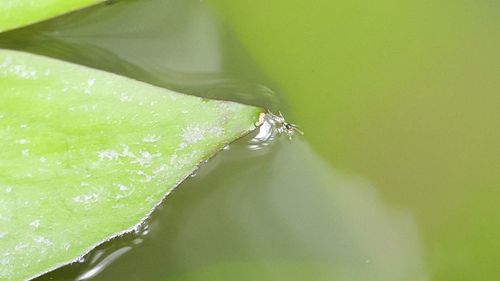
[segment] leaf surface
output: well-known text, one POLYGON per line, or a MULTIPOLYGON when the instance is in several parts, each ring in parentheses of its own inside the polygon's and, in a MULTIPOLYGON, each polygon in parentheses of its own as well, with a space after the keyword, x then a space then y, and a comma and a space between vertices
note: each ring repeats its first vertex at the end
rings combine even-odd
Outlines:
POLYGON ((172 189, 193 172, 199 164, 231 142, 256 128, 262 109, 232 102, 209 100, 181 94, 113 74, 40 56, 0 49, 0 272, 0 280, 20 280, 30 278, 73 261, 102 242, 136 227, 172 189))
POLYGON ((0 19, 0 32, 20 27, 31 24, 73 11, 105 1, 106 0, 0 0, 0 7, 1 14, 0 19))

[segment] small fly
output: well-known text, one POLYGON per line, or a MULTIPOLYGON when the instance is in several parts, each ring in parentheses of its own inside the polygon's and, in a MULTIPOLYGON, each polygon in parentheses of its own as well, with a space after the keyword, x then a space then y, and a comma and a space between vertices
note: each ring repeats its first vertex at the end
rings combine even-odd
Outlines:
POLYGON ((268 109, 267 115, 268 113, 269 118, 276 126, 278 132, 286 134, 290 140, 291 140, 295 133, 299 133, 300 135, 304 135, 304 132, 300 130, 296 124, 287 122, 284 117, 282 113, 278 110, 278 115, 275 114, 269 110, 268 109))

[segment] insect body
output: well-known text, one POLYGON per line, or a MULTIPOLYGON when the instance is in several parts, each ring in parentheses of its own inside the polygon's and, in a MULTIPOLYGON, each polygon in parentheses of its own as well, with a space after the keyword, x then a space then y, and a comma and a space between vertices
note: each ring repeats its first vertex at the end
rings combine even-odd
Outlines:
POLYGON ((280 111, 278 111, 278 115, 275 114, 269 110, 268 109, 267 115, 269 119, 276 127, 277 132, 281 134, 283 133, 287 135, 290 140, 291 140, 295 133, 300 133, 298 134, 304 135, 303 131, 300 130, 296 124, 292 123, 288 123, 285 119, 283 115, 280 111))

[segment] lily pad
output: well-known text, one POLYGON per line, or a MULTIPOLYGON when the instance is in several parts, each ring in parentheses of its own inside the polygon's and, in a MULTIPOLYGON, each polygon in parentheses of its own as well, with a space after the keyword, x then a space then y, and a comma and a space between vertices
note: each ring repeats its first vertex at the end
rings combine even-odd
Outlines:
POLYGON ((0 280, 19 280, 32 278, 50 270, 76 260, 102 242, 136 228, 153 210, 166 195, 194 171, 200 163, 213 155, 227 144, 255 129, 262 114, 262 109, 232 102, 209 100, 178 93, 113 74, 45 57, 8 50, 0 50, 0 280))
POLYGON ((0 32, 20 27, 31 24, 57 16, 105 1, 105 0, 38 0, 34 1, 30 0, 2 0, 0 3, 0 10, 2 14, 0 18, 0 32))

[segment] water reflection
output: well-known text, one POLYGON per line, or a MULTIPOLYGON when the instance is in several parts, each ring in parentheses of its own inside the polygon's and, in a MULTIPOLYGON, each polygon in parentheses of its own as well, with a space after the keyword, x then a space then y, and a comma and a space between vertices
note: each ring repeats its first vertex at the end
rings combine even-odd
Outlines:
POLYGON ((113 72, 174 90, 204 97, 239 101, 268 108, 279 108, 279 101, 276 94, 266 85, 273 85, 260 73, 241 47, 214 14, 210 6, 195 0, 184 1, 176 0, 165 1, 157 0, 129 1, 107 5, 103 4, 70 15, 12 32, 0 35, 0 47, 25 50, 31 52, 46 55, 113 72))
POLYGON ((172 197, 170 203, 160 215, 162 221, 176 229, 164 233, 170 240, 158 254, 164 257, 170 268, 164 271, 164 276, 186 274, 186 280, 196 280, 203 277, 228 276, 226 280, 238 279, 238 271, 231 272, 231 263, 246 263, 245 268, 260 280, 274 277, 268 280, 305 280, 294 277, 297 272, 288 270, 283 265, 292 265, 316 276, 318 280, 426 280, 417 229, 410 215, 387 207, 377 196, 374 188, 361 180, 345 176, 334 171, 312 152, 307 144, 298 140, 291 142, 281 140, 269 154, 259 159, 244 159, 226 154, 218 169, 205 177, 190 180, 172 197))
MULTIPOLYGON (((282 136, 265 155, 256 157, 248 150, 249 157, 242 157, 241 153, 232 154, 232 149, 225 151, 201 168, 197 176, 189 179, 177 189, 151 220, 158 225, 133 251, 112 263, 101 263, 81 269, 80 276, 103 270, 94 280, 284 280, 427 280, 421 250, 418 231, 411 215, 403 211, 388 207, 377 195, 374 188, 361 179, 344 175, 332 169, 312 151, 307 143, 298 139, 290 141, 282 136)), ((52 275, 56 279, 70 275, 70 267, 52 275)), ((247 140, 232 145, 237 149, 248 145, 247 140)), ((114 251, 108 251, 108 256, 114 256, 114 251)))
MULTIPOLYGON (((79 281, 84 280, 89 280, 94 277, 102 271, 110 264, 115 260, 124 254, 132 249, 132 247, 128 246, 125 247, 121 248, 111 253, 105 257, 98 263, 94 265, 93 265, 91 261, 91 269, 87 270, 82 274, 75 279, 79 281)), ((101 252, 97 252, 95 255, 98 259, 98 254, 103 254, 102 249, 101 252)))

